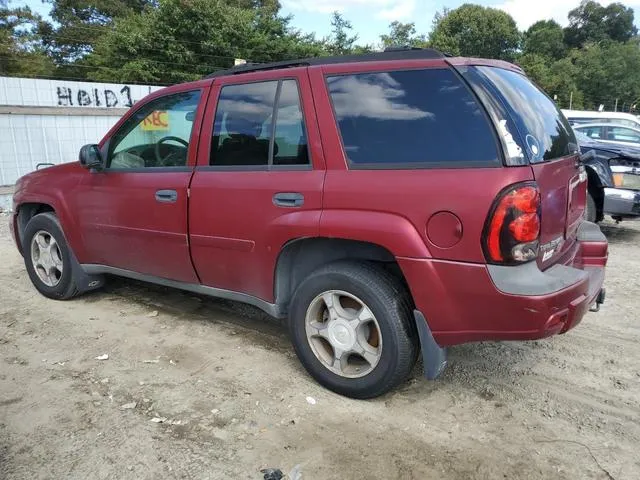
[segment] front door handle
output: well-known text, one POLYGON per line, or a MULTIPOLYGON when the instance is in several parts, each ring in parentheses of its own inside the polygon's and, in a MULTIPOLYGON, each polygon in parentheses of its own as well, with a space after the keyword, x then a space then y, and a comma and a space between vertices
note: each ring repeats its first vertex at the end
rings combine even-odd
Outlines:
POLYGON ((155 194, 156 201, 163 203, 176 203, 178 196, 177 191, 173 190, 158 190, 155 194))
POLYGON ((273 205, 281 207, 301 207, 304 203, 304 197, 301 193, 293 192, 282 192, 274 194, 273 199, 273 205))

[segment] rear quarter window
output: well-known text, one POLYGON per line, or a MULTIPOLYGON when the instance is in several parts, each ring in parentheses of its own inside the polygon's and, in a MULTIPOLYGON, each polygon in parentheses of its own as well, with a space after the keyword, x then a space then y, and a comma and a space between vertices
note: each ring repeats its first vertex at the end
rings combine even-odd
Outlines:
POLYGON ((547 95, 522 74, 496 67, 479 66, 474 68, 496 88, 506 105, 514 121, 520 137, 520 142, 524 147, 531 162, 536 163, 563 157, 578 152, 577 143, 570 125, 556 105, 547 95))
POLYGON ((403 168, 436 167, 489 166, 500 165, 496 136, 485 113, 473 95, 459 77, 449 69, 426 69, 398 71, 372 72, 327 77, 327 83, 343 144, 345 154, 352 168, 403 168))

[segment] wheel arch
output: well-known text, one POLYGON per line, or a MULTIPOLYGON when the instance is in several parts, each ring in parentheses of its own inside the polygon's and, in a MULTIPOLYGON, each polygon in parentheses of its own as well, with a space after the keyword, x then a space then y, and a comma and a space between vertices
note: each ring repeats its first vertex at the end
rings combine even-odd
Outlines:
POLYGON ((379 244, 346 238, 312 237, 295 239, 288 242, 283 246, 277 258, 274 276, 274 294, 275 302, 284 312, 288 312, 288 307, 296 288, 308 275, 321 266, 341 260, 347 259, 373 262, 382 266, 401 282, 410 294, 405 277, 393 253, 379 244))
POLYGON ((23 254, 22 247, 22 243, 24 231, 28 223, 35 215, 46 212, 51 212, 57 215, 55 208, 50 203, 36 202, 24 202, 17 207, 17 219, 16 242, 21 254, 23 254))
POLYGON ((53 188, 48 193, 42 193, 42 189, 38 192, 27 192, 23 190, 17 192, 14 198, 16 215, 18 216, 16 223, 17 230, 16 235, 21 238, 17 243, 21 243, 22 234, 26 225, 31 218, 39 213, 46 212, 52 212, 56 215, 70 247, 79 258, 83 258, 84 252, 84 245, 81 231, 77 228, 77 224, 73 214, 73 204, 69 202, 69 198, 65 197, 64 193, 61 189, 53 188))
POLYGON ((597 212, 596 215, 596 221, 601 221, 604 217, 604 185, 600 176, 594 167, 587 165, 586 170, 588 181, 587 186, 588 192, 594 200, 597 212))

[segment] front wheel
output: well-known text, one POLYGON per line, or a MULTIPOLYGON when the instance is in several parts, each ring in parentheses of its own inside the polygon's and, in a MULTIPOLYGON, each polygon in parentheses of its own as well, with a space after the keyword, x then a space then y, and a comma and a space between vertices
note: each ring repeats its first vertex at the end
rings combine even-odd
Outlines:
POLYGON ((418 348, 409 297, 402 284, 386 271, 369 263, 344 261, 334 263, 321 267, 304 280, 295 293, 290 310, 289 325, 294 347, 301 362, 310 374, 323 386, 345 396, 362 399, 376 397, 388 391, 407 378, 416 360, 418 348))
POLYGON ((77 295, 78 291, 74 277, 72 266, 70 251, 57 218, 53 213, 46 212, 34 216, 28 223, 22 235, 22 244, 26 269, 31 280, 36 289, 44 296, 54 299, 68 299, 77 295))

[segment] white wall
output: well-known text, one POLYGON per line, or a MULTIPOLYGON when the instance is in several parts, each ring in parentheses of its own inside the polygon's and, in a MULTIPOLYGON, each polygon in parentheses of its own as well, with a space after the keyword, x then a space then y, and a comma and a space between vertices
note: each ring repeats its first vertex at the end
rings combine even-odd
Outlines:
POLYGON ((80 147, 88 143, 98 143, 111 127, 116 123, 127 108, 151 92, 162 87, 154 86, 129 85, 0 77, 0 185, 11 185, 21 176, 34 170, 38 163, 52 163, 57 164, 77 160, 80 147))
POLYGON ((89 143, 97 143, 112 126, 119 120, 120 116, 73 116, 0 114, 0 185, 11 185, 21 176, 34 170, 38 163, 52 163, 57 164, 77 160, 80 147, 89 143))
POLYGON ((0 105, 42 106, 57 107, 124 108, 128 108, 148 94, 163 87, 144 85, 133 85, 92 82, 80 82, 7 77, 0 77, 0 105))

